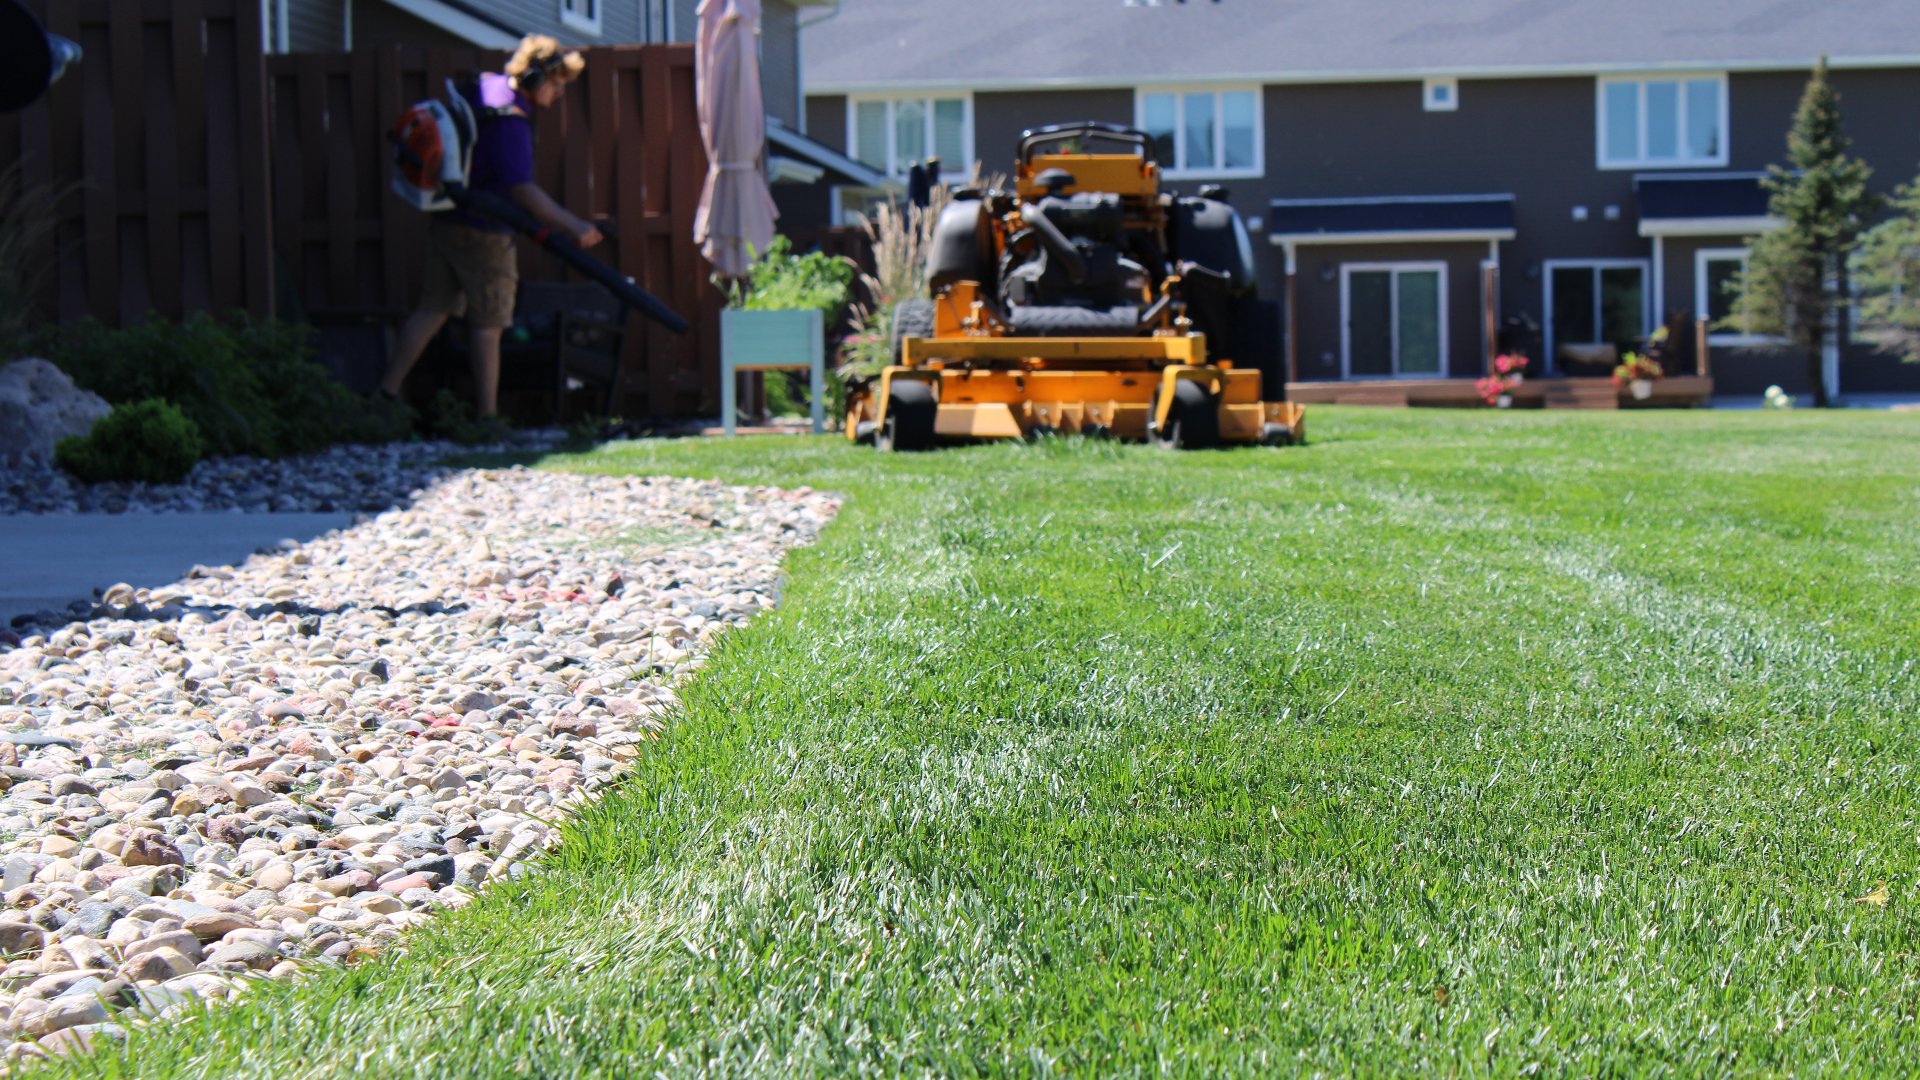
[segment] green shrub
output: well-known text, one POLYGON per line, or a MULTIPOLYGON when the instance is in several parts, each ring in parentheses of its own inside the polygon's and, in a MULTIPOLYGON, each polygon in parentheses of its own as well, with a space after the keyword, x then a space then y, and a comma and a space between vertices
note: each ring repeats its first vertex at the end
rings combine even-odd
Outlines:
POLYGON ((217 455, 248 454, 268 455, 278 450, 279 440, 275 411, 258 374, 230 329, 206 314, 196 314, 178 324, 156 319, 118 330, 89 319, 54 329, 46 357, 67 372, 77 384, 117 404, 160 398, 172 403, 193 421, 205 439, 208 452, 217 455))
POLYGON ((848 260, 817 251, 802 255, 793 255, 790 239, 777 235, 766 251, 759 254, 749 269, 746 288, 731 287, 728 306, 746 310, 820 310, 827 321, 831 322, 847 302, 855 267, 848 260))
POLYGON ((370 399, 352 393, 316 360, 312 330, 305 325, 276 320, 257 321, 238 317, 231 328, 246 355, 251 357, 272 402, 278 425, 278 453, 308 453, 339 443, 381 443, 408 437, 412 426, 412 411, 400 402, 377 395, 370 399))
POLYGON ((505 438, 510 429, 507 423, 499 416, 480 416, 466 400, 446 389, 440 389, 429 406, 427 426, 431 434, 463 446, 473 446, 498 442, 505 438))
POLYGON ((173 405, 156 397, 118 405, 96 423, 87 435, 64 438, 55 447, 55 463, 85 482, 95 483, 107 481, 140 481, 152 483, 176 483, 183 479, 202 456, 206 445, 196 424, 173 405))
POLYGON ((43 353, 81 386, 116 404, 159 398, 172 403, 198 426, 209 454, 273 457, 316 450, 336 442, 378 442, 402 437, 408 432, 408 413, 395 403, 364 401, 339 384, 315 358, 311 329, 300 325, 236 314, 226 322, 198 312, 178 324, 155 318, 138 325, 115 330, 90 319, 54 328, 43 341, 43 353))

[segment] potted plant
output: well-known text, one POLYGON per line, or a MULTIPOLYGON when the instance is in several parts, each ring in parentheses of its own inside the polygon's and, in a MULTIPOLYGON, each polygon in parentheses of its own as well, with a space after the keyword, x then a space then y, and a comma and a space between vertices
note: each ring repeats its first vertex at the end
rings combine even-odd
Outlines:
POLYGON ((1662 365, 1650 355, 1629 352, 1615 369, 1612 378, 1616 387, 1627 390, 1634 400, 1643 401, 1651 397, 1655 381, 1664 375, 1662 365))
POLYGON ((1486 403, 1501 408, 1509 408, 1513 405, 1512 389, 1524 382, 1528 358, 1519 354, 1501 354, 1493 359, 1493 373, 1476 381, 1476 390, 1486 403))
MULTIPOLYGON (((796 255, 787 236, 777 236, 765 252, 758 253, 744 280, 727 284, 727 305, 721 315, 721 332, 724 422, 731 429, 733 422, 733 372, 741 371, 809 370, 814 400, 810 405, 818 427, 824 413, 824 328, 846 304, 855 268, 846 260, 820 252, 796 255)), ((784 381, 770 385, 768 398, 784 400, 788 397, 784 381)))
POLYGON ((1645 401, 1652 396, 1654 381, 1663 377, 1670 330, 1664 325, 1655 330, 1648 339, 1644 353, 1628 352, 1613 372, 1613 381, 1617 387, 1628 391, 1635 401, 1645 401))

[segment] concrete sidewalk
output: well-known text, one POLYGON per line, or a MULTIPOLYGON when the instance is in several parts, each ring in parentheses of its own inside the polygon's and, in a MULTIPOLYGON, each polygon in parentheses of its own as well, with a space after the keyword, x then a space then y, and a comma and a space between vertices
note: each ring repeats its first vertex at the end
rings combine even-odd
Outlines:
POLYGON ((70 602, 93 599, 93 591, 121 582, 148 588, 174 583, 196 564, 221 565, 240 563, 257 550, 288 538, 302 542, 353 523, 352 513, 205 513, 0 515, 0 629, 16 616, 46 610, 64 611, 70 602))

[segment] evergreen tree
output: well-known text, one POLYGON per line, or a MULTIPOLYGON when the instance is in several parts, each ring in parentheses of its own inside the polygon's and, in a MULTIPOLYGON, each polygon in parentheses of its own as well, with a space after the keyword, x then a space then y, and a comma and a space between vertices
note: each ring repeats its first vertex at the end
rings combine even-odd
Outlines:
POLYGON ((1865 163, 1846 154, 1851 142, 1841 131, 1838 98, 1828 84, 1825 57, 1821 57, 1800 102, 1788 140, 1790 171, 1774 165, 1763 183, 1769 194, 1769 211, 1783 226, 1754 240, 1746 268, 1735 286, 1734 324, 1746 332, 1781 336, 1806 355, 1815 406, 1828 405, 1821 355, 1842 301, 1836 286, 1878 200, 1865 186, 1871 170, 1865 163))
POLYGON ((1920 363, 1920 176, 1897 192, 1894 216, 1867 233, 1860 247, 1854 280, 1859 292, 1858 306, 1862 329, 1875 336, 1878 347, 1909 362, 1920 363))

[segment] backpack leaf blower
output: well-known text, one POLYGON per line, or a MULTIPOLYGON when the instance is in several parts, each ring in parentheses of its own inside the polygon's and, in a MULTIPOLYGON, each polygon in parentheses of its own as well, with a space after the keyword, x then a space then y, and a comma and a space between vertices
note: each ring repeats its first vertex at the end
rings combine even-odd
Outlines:
POLYGON ((663 302, 608 265, 586 253, 565 236, 553 232, 516 203, 489 192, 470 189, 468 179, 477 127, 471 106, 448 79, 448 102, 429 100, 412 106, 396 123, 389 137, 394 147, 393 192, 404 201, 423 211, 436 212, 458 209, 490 218, 530 237, 561 260, 610 291, 623 304, 678 335, 688 331, 687 321, 663 302))

